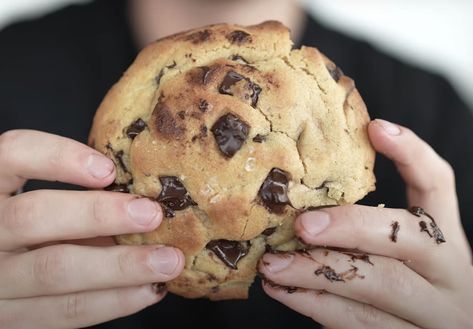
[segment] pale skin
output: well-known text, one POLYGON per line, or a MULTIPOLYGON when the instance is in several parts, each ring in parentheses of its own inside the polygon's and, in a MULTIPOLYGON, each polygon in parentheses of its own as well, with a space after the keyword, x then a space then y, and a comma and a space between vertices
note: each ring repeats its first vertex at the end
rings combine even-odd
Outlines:
MULTIPOLYGON (((170 281, 182 271, 185 259, 178 249, 162 246, 115 246, 110 236, 118 234, 150 231, 158 227, 162 220, 162 211, 157 203, 126 194, 98 191, 113 182, 116 173, 112 162, 89 147, 66 138, 36 131, 18 130, 0 134, 0 300, 0 328, 73 328, 87 326, 131 314, 160 301, 166 292, 157 291, 152 283, 170 281), (28 179, 55 180, 84 186, 91 191, 35 191, 12 196, 28 179)), ((473 272, 470 249, 461 226, 454 183, 454 174, 450 166, 410 130, 381 120, 375 120, 369 124, 369 137, 375 149, 392 160, 406 183, 410 205, 422 207, 434 217, 447 242, 440 244, 419 229, 419 218, 402 209, 350 206, 330 208, 303 214, 296 221, 296 233, 308 244, 354 249, 369 255, 370 264, 340 252, 318 248, 306 254, 265 255, 258 268, 272 284, 265 284, 264 289, 270 297, 330 328, 473 328, 473 314, 467 308, 473 304, 473 272), (323 275, 314 275, 323 263, 340 274, 355 265, 359 271, 352 279, 331 282, 323 275), (390 238, 394 220, 400 225, 395 244, 390 238), (293 294, 277 286, 299 287, 293 294)), ((174 0, 140 0, 131 2, 130 15, 136 39, 140 46, 168 34, 205 24, 225 21, 246 24, 256 23, 266 19, 279 19, 292 28, 294 38, 300 37, 302 12, 293 1, 245 0, 174 0)))

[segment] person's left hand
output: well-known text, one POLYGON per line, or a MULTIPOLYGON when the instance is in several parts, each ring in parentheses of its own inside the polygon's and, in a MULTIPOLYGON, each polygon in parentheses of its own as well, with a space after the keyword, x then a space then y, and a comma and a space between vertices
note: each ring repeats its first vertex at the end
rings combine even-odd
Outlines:
POLYGON ((369 127, 369 135, 375 149, 394 161, 407 186, 408 203, 412 210, 379 208, 354 205, 327 208, 302 214, 295 222, 295 231, 303 241, 311 245, 332 247, 336 249, 316 248, 306 252, 284 253, 268 253, 263 256, 258 268, 264 278, 263 287, 267 294, 296 311, 310 317, 328 328, 473 328, 473 272, 471 251, 462 228, 458 209, 453 172, 450 166, 410 130, 382 120, 374 120, 369 127))

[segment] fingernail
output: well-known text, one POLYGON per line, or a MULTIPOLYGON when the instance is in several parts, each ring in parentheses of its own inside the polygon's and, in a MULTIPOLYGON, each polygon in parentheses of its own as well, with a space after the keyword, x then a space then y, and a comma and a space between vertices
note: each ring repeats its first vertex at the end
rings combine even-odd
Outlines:
POLYGON ((330 217, 327 212, 319 211, 311 211, 301 215, 300 220, 301 225, 306 232, 311 236, 315 236, 322 232, 329 226, 330 222, 330 217))
POLYGON ((174 248, 166 247, 162 247, 152 251, 149 258, 149 262, 151 266, 156 272, 161 274, 170 275, 174 273, 179 263, 179 259, 177 254, 174 248))
POLYGON ((380 119, 375 119, 376 123, 379 124, 388 135, 395 136, 399 135, 401 133, 400 128, 396 125, 388 121, 380 119))
POLYGON ((94 178, 98 179, 102 179, 108 176, 112 173, 114 169, 114 165, 112 161, 104 156, 102 156, 97 154, 93 154, 88 157, 87 164, 87 168, 89 172, 94 178))
POLYGON ((285 254, 265 254, 262 259, 263 264, 268 271, 272 273, 276 273, 281 271, 288 267, 292 262, 294 258, 294 255, 287 253, 285 254))
POLYGON ((128 203, 128 212, 131 219, 136 223, 143 226, 147 226, 157 217, 158 213, 158 208, 156 203, 152 201, 147 198, 139 198, 133 200, 128 203))

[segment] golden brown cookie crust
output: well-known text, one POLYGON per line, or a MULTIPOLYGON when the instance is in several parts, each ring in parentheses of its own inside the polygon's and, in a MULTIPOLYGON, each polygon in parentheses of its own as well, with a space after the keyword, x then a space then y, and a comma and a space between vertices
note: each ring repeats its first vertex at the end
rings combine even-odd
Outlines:
POLYGON ((296 215, 310 206, 354 203, 374 189, 374 153, 367 136, 368 112, 352 80, 344 75, 336 66, 316 49, 307 47, 291 50, 292 45, 287 28, 278 22, 270 21, 255 26, 215 25, 178 34, 159 40, 143 49, 130 67, 106 95, 95 116, 89 140, 91 146, 113 158, 118 168, 116 183, 123 190, 162 201, 163 177, 170 177, 187 191, 188 202, 182 210, 167 209, 168 216, 155 232, 119 236, 116 240, 123 244, 165 244, 179 247, 186 256, 185 271, 167 285, 171 292, 190 298, 205 297, 216 299, 245 298, 256 273, 256 264, 267 245, 277 250, 292 250, 299 245, 293 234, 292 223, 296 215), (280 171, 287 179, 285 202, 273 210, 259 193, 268 176, 281 177, 280 171), (234 269, 223 261, 208 244, 216 240, 240 241, 247 254, 239 259, 234 269), (228 139, 228 128, 234 129, 230 135, 230 144, 222 146, 228 139))

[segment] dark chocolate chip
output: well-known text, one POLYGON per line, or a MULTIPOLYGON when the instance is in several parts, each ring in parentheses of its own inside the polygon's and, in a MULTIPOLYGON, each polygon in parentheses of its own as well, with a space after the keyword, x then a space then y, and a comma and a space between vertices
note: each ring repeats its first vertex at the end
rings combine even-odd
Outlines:
POLYGON ((330 281, 331 282, 335 281, 339 281, 344 282, 344 280, 341 275, 336 273, 330 266, 322 265, 313 273, 318 276, 320 275, 324 275, 326 279, 330 281))
POLYGON ((180 119, 184 120, 185 118, 185 111, 179 111, 177 114, 180 119))
POLYGON ((397 242, 397 235, 399 231, 400 227, 400 225, 398 221, 394 221, 391 225, 392 229, 391 233, 390 238, 392 242, 397 242))
POLYGON ((199 110, 204 113, 208 110, 209 104, 205 99, 200 99, 198 106, 199 110))
POLYGON ((206 30, 196 32, 191 34, 187 36, 186 40, 189 41, 190 41, 194 44, 197 44, 205 42, 210 40, 212 36, 212 31, 205 29, 206 30))
POLYGON ((234 71, 229 71, 225 76, 219 88, 219 92, 222 94, 232 95, 233 97, 234 93, 233 86, 239 82, 245 80, 247 84, 247 88, 249 89, 250 93, 244 96, 243 98, 251 98, 251 106, 256 107, 259 98, 259 94, 260 94, 262 90, 260 86, 255 83, 251 82, 249 79, 234 71))
POLYGON ((123 158, 124 154, 123 150, 121 150, 116 153, 115 152, 115 157, 117 160, 119 164, 123 171, 123 172, 127 173, 131 174, 130 173, 124 162, 123 158))
POLYGON ((265 236, 269 236, 273 234, 276 231, 276 227, 272 227, 265 229, 261 234, 265 236))
POLYGON ((237 241, 233 241, 221 239, 210 241, 206 246, 206 248, 212 251, 218 257, 229 267, 233 269, 237 269, 237 264, 240 259, 247 255, 249 250, 248 243, 237 241))
POLYGON ((239 62, 243 62, 245 64, 249 64, 249 61, 248 61, 243 57, 239 55, 232 55, 230 58, 231 60, 239 62))
POLYGON ((340 79, 344 74, 342 70, 340 68, 333 64, 334 65, 327 65, 326 67, 331 76, 335 82, 338 82, 340 79))
POLYGON ((203 66, 199 68, 202 70, 202 83, 205 85, 210 81, 213 74, 215 70, 212 68, 207 66, 203 66))
POLYGON ((273 168, 268 175, 259 190, 259 195, 267 209, 271 212, 278 213, 282 213, 286 205, 290 204, 289 199, 287 195, 288 189, 288 181, 289 183, 288 175, 286 172, 278 168, 273 168))
POLYGON ((135 137, 145 129, 147 125, 146 124, 141 118, 140 118, 135 121, 128 127, 126 131, 126 135, 131 139, 133 140, 135 137))
POLYGON ((159 179, 162 186, 162 190, 157 199, 165 208, 165 217, 174 217, 174 210, 182 210, 190 206, 196 205, 188 193, 186 189, 178 178, 174 176, 160 176, 159 179))
POLYGON ((178 125, 177 121, 166 104, 161 100, 159 100, 155 107, 153 114, 155 116, 154 123, 158 132, 164 137, 169 138, 178 139, 182 137, 185 131, 185 127, 181 125, 178 125))
POLYGON ((257 143, 261 143, 266 140, 266 136, 259 134, 257 134, 252 140, 257 143))
POLYGON ((159 85, 162 78, 165 72, 165 69, 171 69, 175 67, 176 67, 177 64, 174 60, 173 63, 167 66, 163 67, 155 78, 156 84, 159 85))
POLYGON ((111 184, 104 188, 104 190, 108 191, 125 193, 129 193, 128 184, 119 184, 114 182, 114 183, 111 184))
POLYGON ((251 42, 252 40, 251 35, 248 33, 244 31, 238 30, 234 30, 236 31, 232 31, 227 37, 228 40, 232 43, 240 44, 243 43, 251 42))
POLYGON ((237 116, 233 114, 229 113, 218 119, 216 123, 212 126, 211 130, 216 140, 218 146, 220 150, 225 156, 230 158, 240 149, 247 138, 249 131, 249 126, 244 122, 237 116))

